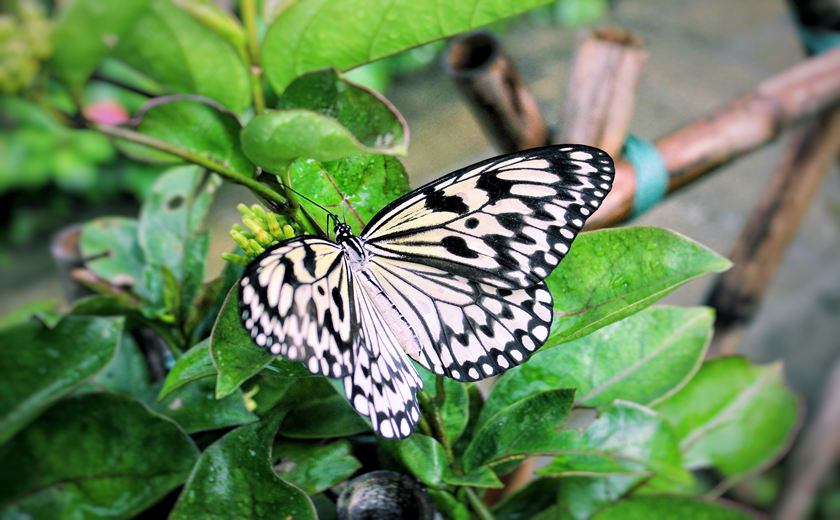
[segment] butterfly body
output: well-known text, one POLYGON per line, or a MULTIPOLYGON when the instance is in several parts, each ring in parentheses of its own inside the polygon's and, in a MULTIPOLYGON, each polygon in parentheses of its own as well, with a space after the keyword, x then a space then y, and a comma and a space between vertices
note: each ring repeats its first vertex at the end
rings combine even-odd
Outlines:
POLYGON ((240 310, 243 323, 257 344, 289 359, 302 361, 312 373, 343 379, 346 395, 358 412, 369 417, 375 430, 384 437, 407 437, 420 419, 416 396, 423 386, 409 357, 436 374, 472 382, 501 373, 522 362, 547 339, 553 313, 552 297, 543 281, 568 251, 572 240, 612 186, 613 162, 603 151, 583 146, 555 146, 535 149, 488 160, 444 176, 392 202, 373 217, 359 237, 335 217, 335 242, 312 236, 297 237, 270 248, 247 267, 240 285, 240 310))

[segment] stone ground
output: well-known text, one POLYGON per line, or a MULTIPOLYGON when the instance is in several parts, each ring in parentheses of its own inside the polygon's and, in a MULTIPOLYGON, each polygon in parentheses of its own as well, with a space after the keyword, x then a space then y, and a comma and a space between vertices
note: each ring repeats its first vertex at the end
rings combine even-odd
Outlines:
MULTIPOLYGON (((639 87, 632 132, 651 140, 702 115, 802 59, 799 43, 783 0, 713 0, 682 2, 667 0, 619 0, 613 12, 598 24, 621 27, 642 37, 651 55, 639 87)), ((837 356, 840 343, 840 263, 838 243, 840 232, 840 179, 835 171, 826 181, 778 272, 740 351, 760 363, 783 359, 790 384, 810 401, 818 395, 828 368, 837 356)), ((457 94, 457 90, 436 65, 398 81, 387 95, 408 120, 412 143, 405 163, 414 185, 495 153, 457 94)), ((661 226, 676 230, 726 255, 732 248, 749 211, 768 182, 781 151, 782 139, 697 182, 631 224, 661 226)), ((557 121, 578 30, 518 24, 502 36, 503 45, 538 98, 548 121, 557 121)), ((4 266, 0 279, 0 314, 31 300, 61 296, 45 245, 36 251, 11 251, 15 267, 4 266)), ((217 198, 209 224, 213 232, 211 274, 222 268, 219 254, 232 246, 226 232, 238 218, 235 203, 255 201, 246 191, 228 187, 217 198)), ((708 276, 681 289, 666 298, 665 303, 688 305, 701 304, 713 278, 708 276)))

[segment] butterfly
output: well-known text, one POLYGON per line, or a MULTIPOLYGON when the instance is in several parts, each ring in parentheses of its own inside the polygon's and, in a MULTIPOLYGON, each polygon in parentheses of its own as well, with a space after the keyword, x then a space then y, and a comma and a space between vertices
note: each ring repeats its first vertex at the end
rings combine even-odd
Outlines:
POLYGON ((553 299, 544 281, 570 249, 570 244, 613 186, 614 162, 604 151, 583 145, 560 145, 536 148, 485 160, 441 177, 391 202, 373 217, 358 237, 333 214, 335 241, 316 236, 298 236, 268 248, 245 268, 239 287, 241 321, 256 344, 290 360, 302 362, 314 374, 343 379, 345 394, 357 412, 370 418, 374 430, 384 438, 408 438, 421 418, 416 395, 424 386, 409 358, 436 374, 467 382, 494 376, 524 361, 547 340, 553 314, 553 299))

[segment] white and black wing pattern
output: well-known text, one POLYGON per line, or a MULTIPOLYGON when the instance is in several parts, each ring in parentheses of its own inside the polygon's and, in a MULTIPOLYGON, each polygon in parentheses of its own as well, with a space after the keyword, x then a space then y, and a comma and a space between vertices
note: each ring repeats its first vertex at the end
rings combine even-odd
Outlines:
POLYGON ((490 159, 444 176, 396 200, 374 216, 361 235, 371 255, 438 267, 443 271, 504 288, 531 287, 546 278, 568 251, 574 238, 611 189, 614 173, 613 161, 604 151, 583 145, 543 147, 490 159))
POLYGON ((595 148, 574 145, 546 147, 495 158, 449 174, 393 202, 374 217, 360 237, 370 257, 369 266, 386 299, 395 308, 409 334, 401 343, 414 359, 433 372, 464 381, 478 380, 498 374, 522 362, 547 339, 552 317, 552 298, 543 281, 569 250, 572 241, 612 187, 613 163, 607 154, 595 148))
POLYGON ((240 314, 242 322, 256 343, 273 353, 291 360, 303 362, 311 372, 335 378, 347 376, 353 372, 353 347, 358 341, 357 324, 351 292, 352 276, 347 265, 342 248, 336 243, 312 236, 304 236, 286 241, 266 251, 249 264, 240 281, 240 314))
POLYGON ((359 340, 354 350, 354 372, 344 378, 345 394, 358 413, 370 417, 373 428, 384 438, 405 438, 411 434, 420 417, 416 393, 422 390, 423 384, 388 324, 376 308, 367 292, 357 283, 353 287, 356 316, 359 323, 358 334, 359 340))
POLYGON ((370 417, 375 430, 384 437, 403 438, 410 435, 420 418, 416 394, 423 386, 407 355, 434 372, 463 381, 480 380, 519 364, 547 340, 552 317, 552 297, 543 281, 567 253, 575 236, 612 187, 613 162, 605 152, 586 146, 566 145, 540 148, 491 159, 449 174, 400 198, 375 215, 360 237, 354 237, 346 224, 336 223, 336 243, 316 237, 298 237, 274 246, 249 264, 240 283, 240 312, 243 324, 257 344, 287 358, 304 362, 311 372, 344 379, 345 393, 357 412, 370 417))

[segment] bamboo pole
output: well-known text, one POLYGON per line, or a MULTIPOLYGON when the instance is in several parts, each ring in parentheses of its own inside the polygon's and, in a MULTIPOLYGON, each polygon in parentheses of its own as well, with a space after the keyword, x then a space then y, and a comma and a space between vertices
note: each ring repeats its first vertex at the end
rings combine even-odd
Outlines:
POLYGON ((549 144, 549 134, 535 98, 525 85, 512 62, 503 51, 497 38, 488 32, 477 32, 453 39, 444 59, 444 67, 447 74, 454 79, 484 131, 499 149, 506 153, 549 144))
MULTIPOLYGON (((808 59, 759 84, 756 88, 709 115, 687 125, 657 140, 655 144, 669 172, 668 194, 678 190, 715 168, 735 159, 776 138, 782 130, 840 104, 840 48, 808 59)), ((606 198, 602 206, 587 223, 590 229, 610 226, 629 219, 633 205, 636 173, 627 160, 616 163, 616 179, 611 192, 606 198)))
POLYGON ((840 108, 809 123, 795 134, 763 196, 750 216, 730 256, 734 266, 719 278, 707 301, 716 311, 716 331, 709 349, 709 355, 722 355, 734 353, 744 331, 796 232, 814 196, 840 153, 840 108))
POLYGON ((553 141, 557 143, 582 143, 598 147, 617 158, 626 139, 632 117, 637 85, 649 53, 642 48, 641 39, 626 31, 614 28, 602 28, 588 33, 577 47, 571 73, 566 92, 564 109, 558 131, 553 141))

